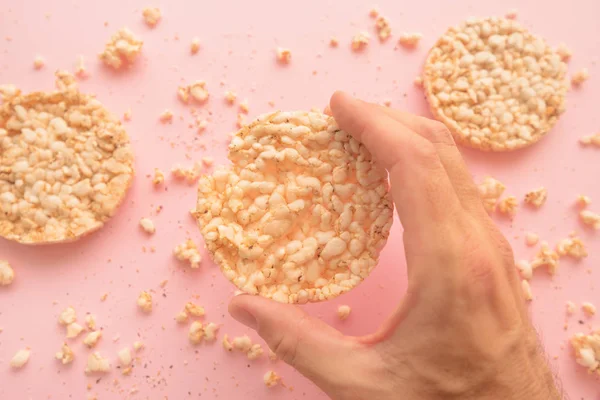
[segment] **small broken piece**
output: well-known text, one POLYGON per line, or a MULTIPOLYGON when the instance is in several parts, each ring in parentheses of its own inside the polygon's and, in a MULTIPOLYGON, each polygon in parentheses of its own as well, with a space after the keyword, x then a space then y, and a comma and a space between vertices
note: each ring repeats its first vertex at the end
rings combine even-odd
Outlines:
POLYGON ((38 70, 44 67, 45 65, 45 60, 42 56, 38 55, 34 58, 34 60, 33 64, 35 69, 38 70))
POLYGON ((494 212, 496 210, 497 204, 501 196, 506 188, 504 184, 492 177, 489 176, 484 178, 483 182, 477 185, 478 190, 483 203, 484 208, 490 213, 494 212))
POLYGON ((587 335, 581 333, 575 334, 571 340, 571 344, 574 350, 577 363, 586 368, 587 368, 590 373, 600 373, 600 352, 597 350, 600 349, 600 330, 587 335))
POLYGON ((538 253, 531 263, 532 271, 539 267, 544 266, 548 267, 548 271, 552 276, 556 273, 559 263, 559 256, 557 252, 553 250, 549 247, 548 243, 542 241, 541 247, 538 253))
POLYGON ((278 47, 276 50, 277 61, 280 63, 285 64, 289 64, 291 60, 292 55, 290 50, 291 49, 278 47))
POLYGON ((578 71, 572 75, 571 79, 571 83, 575 86, 579 86, 590 77, 589 72, 587 68, 583 68, 578 71))
POLYGON ((582 311, 589 317, 594 316, 596 313, 596 306, 589 302, 584 302, 581 307, 582 311))
POLYGON ((233 345, 229 340, 229 338, 227 334, 226 333, 223 337, 222 342, 223 348, 228 351, 230 352, 234 349, 233 345))
POLYGON ((197 305, 192 302, 187 302, 185 306, 185 312, 195 317, 201 317, 205 315, 205 311, 203 307, 197 305))
POLYGON ((401 46, 408 48, 412 48, 416 47, 422 38, 422 34, 420 33, 405 33, 401 34, 398 41, 401 46))
POLYGON ((112 36, 109 42, 107 43, 103 52, 99 54, 99 58, 107 65, 116 69, 120 69, 124 62, 131 63, 135 60, 140 53, 144 42, 136 37, 128 28, 122 28, 112 36))
POLYGON ((560 57, 563 62, 566 62, 571 58, 572 54, 571 50, 564 43, 560 43, 555 50, 557 55, 560 57))
POLYGON ((498 211, 503 214, 513 217, 515 215, 518 208, 518 202, 516 197, 514 196, 508 196, 500 201, 498 204, 498 211))
POLYGON ((574 302, 570 301, 567 301, 566 304, 566 309, 567 315, 572 315, 574 314, 576 310, 576 306, 574 302))
POLYGON ((385 41, 390 37, 391 33, 391 27, 390 27, 388 19, 382 16, 378 16, 376 20, 376 28, 377 34, 381 42, 385 41))
POLYGON ((156 168, 154 170, 153 184, 155 185, 159 185, 163 183, 164 181, 164 174, 160 169, 156 168))
POLYGON ((535 233, 531 232, 527 232, 525 236, 525 241, 527 246, 531 247, 536 245, 539 241, 539 235, 535 233))
POLYGON ((63 343, 63 344, 60 351, 55 354, 55 358, 60 361, 61 361, 63 365, 71 363, 74 359, 74 353, 67 343, 63 343))
POLYGON ((593 211, 587 210, 582 210, 580 213, 580 217, 581 219, 585 224, 590 226, 596 230, 600 230, 600 214, 592 212, 593 211))
POLYGON ((236 93, 231 91, 227 91, 224 93, 224 97, 226 101, 229 105, 233 105, 237 97, 236 93))
POLYGON ((340 320, 344 320, 347 319, 350 314, 351 310, 350 306, 346 305, 342 305, 338 307, 337 314, 340 320))
POLYGON ((90 354, 87 361, 87 365, 85 371, 86 374, 99 373, 107 373, 110 369, 110 363, 108 359, 102 357, 99 352, 95 352, 90 354))
POLYGON ((358 33, 352 38, 351 47, 353 51, 357 52, 362 50, 369 44, 370 36, 367 32, 363 31, 362 31, 358 33))
POLYGON ((526 301, 531 301, 533 300, 533 296, 531 288, 529 282, 526 280, 522 280, 521 285, 524 297, 526 301))
POLYGON ((89 75, 85 66, 85 60, 83 55, 79 55, 77 59, 77 61, 75 69, 75 75, 81 79, 85 78, 89 75))
POLYGON ((247 354, 247 358, 250 360, 254 360, 262 356, 264 352, 260 344, 252 344, 252 345, 246 354, 247 354))
POLYGON ((84 338, 83 342, 87 347, 91 348, 95 347, 98 342, 102 336, 102 331, 95 331, 88 333, 88 335, 84 338))
POLYGON ((12 358, 10 362, 10 366, 15 369, 19 369, 23 367, 28 361, 30 357, 31 351, 29 348, 25 348, 18 351, 12 358))
POLYGON ((176 322, 181 323, 187 322, 188 318, 188 315, 186 311, 181 311, 177 313, 175 317, 176 322))
POLYGON ((274 371, 270 370, 265 374, 263 378, 264 384, 268 387, 273 387, 279 384, 281 380, 281 379, 274 371))
POLYGON ((85 322, 89 330, 94 330, 96 329, 96 319, 95 315, 89 314, 87 314, 85 318, 85 322))
POLYGON ((81 325, 76 322, 74 322, 68 325, 67 324, 66 334, 66 338, 71 339, 76 338, 84 329, 81 325))
POLYGON ((596 133, 596 134, 584 136, 580 139, 580 143, 585 146, 592 145, 598 147, 600 147, 600 133, 596 133))
POLYGON ((159 116, 159 118, 160 122, 165 123, 171 123, 173 119, 173 114, 169 109, 165 109, 159 116))
POLYGON ((547 198, 547 189, 543 187, 538 188, 529 192, 525 195, 525 202, 529 204, 538 208, 543 205, 547 198))
POLYGON ((153 222, 150 218, 144 217, 146 218, 141 218, 139 222, 141 228, 147 233, 151 235, 155 233, 157 231, 153 222))
POLYGON ((204 331, 203 324, 199 321, 195 321, 191 324, 188 335, 189 341, 193 344, 198 344, 203 340, 204 336, 204 331))
POLYGON ((211 322, 204 327, 204 339, 208 341, 214 341, 216 338, 216 334, 219 329, 219 325, 216 324, 211 322))
POLYGON ((6 286, 10 285, 13 281, 15 276, 14 271, 8 261, 4 260, 0 260, 0 286, 6 286))
POLYGON ((162 16, 161 10, 159 8, 155 7, 146 7, 148 8, 144 8, 142 13, 145 23, 150 27, 155 27, 156 25, 160 20, 162 16))
POLYGON ((533 273, 533 269, 531 263, 526 260, 519 260, 515 265, 518 270, 519 271, 522 278, 528 280, 532 278, 533 273))
POLYGON ((576 259, 581 259, 587 257, 588 255, 587 251, 584 244, 579 237, 574 236, 562 240, 556 245, 557 253, 561 256, 568 255, 576 259))
POLYGON ((63 311, 60 313, 58 320, 59 324, 63 325, 67 325, 71 324, 76 321, 76 313, 73 307, 68 307, 63 311))
POLYGON ((174 250, 174 254, 177 259, 181 261, 187 261, 192 269, 199 268, 202 258, 196 245, 191 239, 187 239, 184 243, 177 245, 174 250))
POLYGON ((146 291, 142 291, 138 297, 137 302, 138 307, 144 312, 149 314, 152 310, 153 305, 152 304, 152 298, 151 294, 146 291))
POLYGON ((339 40, 335 37, 331 37, 329 42, 329 46, 334 48, 338 47, 339 43, 339 40))
POLYGON ((130 347, 126 347, 118 351, 117 355, 120 362, 122 366, 126 367, 131 365, 132 361, 132 357, 130 347))
POLYGON ((198 37, 194 37, 191 42, 190 46, 190 50, 191 54, 197 54, 200 48, 200 40, 198 37))
POLYGON ((206 87, 206 81, 199 80, 188 86, 180 86, 178 89, 178 97, 185 103, 189 103, 190 97, 196 101, 201 104, 206 102, 209 97, 209 93, 206 87))
POLYGON ((141 341, 137 341, 133 343, 133 347, 135 351, 137 351, 141 350, 144 346, 144 345, 141 341))

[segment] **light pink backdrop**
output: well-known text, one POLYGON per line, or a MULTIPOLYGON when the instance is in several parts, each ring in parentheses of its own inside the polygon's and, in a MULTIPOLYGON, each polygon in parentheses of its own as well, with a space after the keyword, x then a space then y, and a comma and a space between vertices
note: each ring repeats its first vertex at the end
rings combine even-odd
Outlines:
MULTIPOLYGON (((520 1, 378 1, 379 10, 390 19, 394 36, 384 45, 374 39, 361 55, 349 51, 349 39, 360 30, 373 31, 374 22, 367 15, 373 3, 357 1, 213 1, 209 2, 125 0, 116 1, 0 0, 0 83, 14 83, 26 91, 53 89, 53 72, 58 68, 74 69, 77 55, 84 54, 91 77, 80 84, 84 91, 93 93, 118 116, 131 107, 134 119, 126 124, 136 155, 136 180, 122 208, 103 230, 74 244, 43 247, 26 247, 0 240, 0 259, 9 259, 17 274, 14 284, 0 292, 0 399, 83 399, 86 393, 97 393, 100 399, 132 398, 149 399, 325 399, 317 388, 289 368, 265 359, 250 363, 240 354, 226 354, 219 343, 194 347, 187 341, 187 328, 176 324, 172 318, 185 302, 196 297, 207 310, 206 320, 223 324, 220 334, 241 335, 249 331, 228 317, 226 304, 235 290, 207 260, 200 270, 191 272, 173 258, 171 249, 189 235, 200 243, 201 237, 187 211, 195 205, 195 187, 167 180, 166 188, 154 190, 148 176, 156 166, 167 172, 173 164, 209 155, 225 163, 227 134, 235 129, 236 109, 225 106, 221 94, 229 88, 249 100, 251 117, 272 109, 267 103, 274 100, 276 109, 290 110, 324 106, 334 89, 344 89, 366 99, 377 101, 391 100, 393 106, 429 116, 423 94, 412 85, 429 47, 445 29, 471 15, 502 15, 511 7, 519 7, 519 20, 555 45, 564 40, 575 52, 569 70, 588 67, 592 78, 568 97, 568 111, 550 135, 534 148, 506 156, 463 151, 476 178, 491 174, 507 184, 507 193, 522 197, 527 190, 543 185, 549 189, 549 200, 539 211, 521 210, 513 223, 499 217, 498 222, 513 244, 518 257, 529 258, 534 252, 523 245, 523 231, 534 230, 552 244, 576 229, 590 247, 590 257, 581 263, 564 260, 554 280, 541 273, 532 282, 535 298, 531 310, 553 365, 572 399, 599 399, 600 383, 574 364, 566 341, 572 333, 598 326, 598 318, 588 320, 578 313, 565 331, 564 301, 595 301, 600 307, 600 232, 592 232, 579 224, 573 204, 577 193, 589 194, 595 201, 592 208, 600 212, 600 149, 581 149, 577 137, 599 131, 600 69, 597 65, 600 47, 598 21, 600 4, 597 0, 549 1, 520 1), (88 351, 79 341, 71 343, 78 356, 71 366, 61 366, 53 358, 63 339, 63 330, 56 322, 59 311, 72 304, 82 320, 86 311, 96 315, 105 335, 96 349, 117 364, 116 351, 138 339, 145 343, 131 376, 123 377, 117 369, 105 377, 86 377, 83 372, 88 351), (145 40, 142 56, 131 69, 115 73, 100 65, 95 57, 113 32, 126 25, 145 40), (200 136, 187 126, 192 116, 175 98, 178 84, 204 78, 212 95, 208 105, 199 111, 211 120, 206 133, 200 136), (424 33, 424 40, 415 52, 394 48, 401 31, 424 33), (17 349, 28 346, 34 350, 28 366, 14 373, 7 364, 17 349), (266 389, 262 382, 263 373, 272 367, 295 389, 266 389), (141 8, 157 4, 165 16, 153 31, 142 23, 141 8), (150 316, 139 314, 135 302, 140 290, 153 290, 155 309, 150 316), (157 233, 149 238, 137 227, 140 217, 152 215, 159 204, 165 208, 155 219, 157 233), (284 68, 275 64, 275 47, 289 47, 293 53, 292 63, 284 68), (172 125, 158 124, 158 115, 167 107, 177 115, 172 125), (195 57, 188 53, 192 37, 201 37, 202 49, 195 57), (48 61, 43 71, 33 71, 32 62, 37 53, 48 61), (341 40, 337 50, 327 47, 332 34, 341 40), (144 253, 141 246, 156 246, 156 253, 144 253), (158 285, 163 279, 170 280, 163 290, 158 285), (106 292, 109 298, 100 303, 100 296, 106 292), (139 388, 139 393, 128 395, 131 388, 139 388), (196 145, 203 140, 206 151, 196 145)), ((369 279, 351 293, 328 303, 306 306, 307 310, 349 334, 371 333, 396 306, 406 289, 400 225, 396 223, 380 264, 369 279), (342 324, 334 314, 339 304, 352 305, 352 316, 342 324)))

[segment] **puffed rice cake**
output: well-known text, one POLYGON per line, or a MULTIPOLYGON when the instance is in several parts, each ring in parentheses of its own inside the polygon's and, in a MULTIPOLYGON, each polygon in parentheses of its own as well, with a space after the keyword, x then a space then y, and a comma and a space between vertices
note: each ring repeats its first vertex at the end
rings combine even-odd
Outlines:
POLYGON ((0 236, 25 244, 36 244, 66 242, 73 241, 100 228, 114 213, 123 200, 133 178, 133 154, 128 136, 118 119, 106 110, 102 104, 92 96, 80 93, 77 88, 73 76, 59 70, 57 84, 60 90, 55 92, 36 92, 23 95, 18 91, 5 97, 0 109, 0 215, 0 236))
POLYGON ((377 263, 380 251, 385 244, 392 224, 393 205, 388 188, 387 172, 375 164, 365 147, 338 127, 334 119, 319 112, 296 111, 265 114, 236 133, 229 147, 229 159, 234 163, 230 169, 221 168, 199 180, 197 208, 195 212, 207 249, 226 277, 244 292, 259 295, 286 303, 302 303, 326 300, 347 292, 366 278, 377 263))

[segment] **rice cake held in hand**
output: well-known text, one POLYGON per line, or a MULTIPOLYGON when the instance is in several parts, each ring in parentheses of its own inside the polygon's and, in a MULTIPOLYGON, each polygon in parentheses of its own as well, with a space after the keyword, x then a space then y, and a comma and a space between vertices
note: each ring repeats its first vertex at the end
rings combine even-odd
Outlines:
POLYGON ((424 68, 424 87, 433 115, 450 129, 458 143, 486 151, 509 151, 525 147, 537 142, 552 128, 565 108, 565 97, 568 87, 566 79, 567 68, 561 57, 540 38, 533 35, 515 21, 493 17, 482 19, 471 18, 458 27, 450 28, 431 49, 424 68))
POLYGON ((55 243, 72 241, 100 228, 113 215, 125 196, 133 177, 133 155, 128 137, 119 120, 105 109, 101 103, 92 96, 78 92, 73 76, 63 72, 57 72, 59 92, 38 92, 22 95, 18 92, 5 97, 0 109, 0 236, 25 244, 55 243))
POLYGON ((276 112, 262 116, 236 133, 229 146, 229 157, 234 165, 229 169, 222 168, 200 179, 196 215, 208 250, 227 278, 244 292, 259 295, 286 303, 302 303, 326 300, 348 291, 361 282, 377 264, 379 253, 386 241, 392 224, 393 205, 389 191, 386 171, 375 164, 366 148, 339 128, 333 118, 319 112, 276 112))

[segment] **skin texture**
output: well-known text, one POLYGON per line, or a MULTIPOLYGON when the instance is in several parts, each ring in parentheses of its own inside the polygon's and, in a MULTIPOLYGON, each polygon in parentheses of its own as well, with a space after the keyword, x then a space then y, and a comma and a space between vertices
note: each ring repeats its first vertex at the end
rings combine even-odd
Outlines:
POLYGON ((331 112, 341 128, 362 142, 390 175, 392 196, 403 227, 408 274, 408 292, 394 313, 374 334, 363 337, 348 337, 295 306, 277 303, 257 296, 242 295, 232 299, 228 310, 235 319, 255 330, 279 357, 310 379, 334 400, 393 399, 459 399, 552 400, 561 398, 528 315, 510 245, 497 229, 483 207, 471 177, 449 131, 439 122, 357 100, 338 91, 330 100, 331 112))

